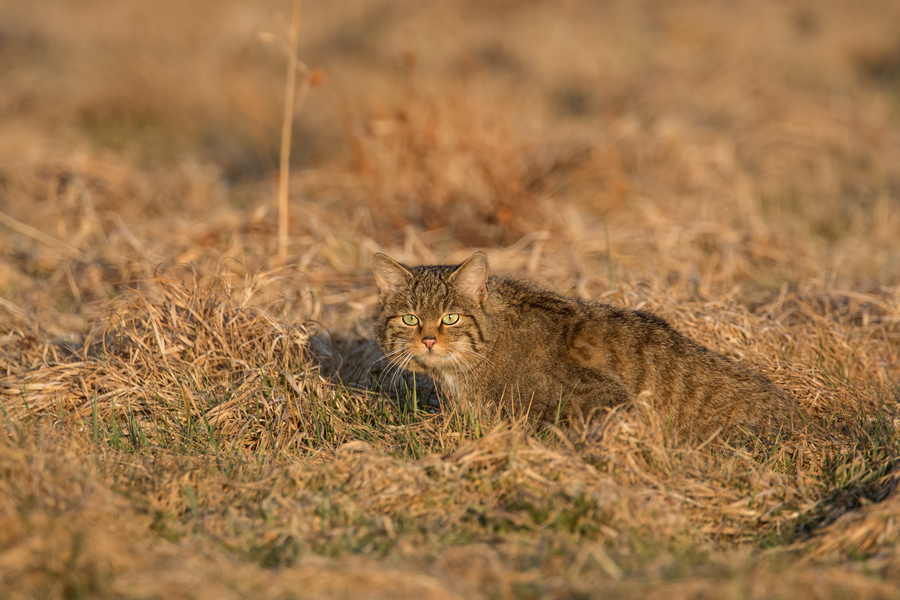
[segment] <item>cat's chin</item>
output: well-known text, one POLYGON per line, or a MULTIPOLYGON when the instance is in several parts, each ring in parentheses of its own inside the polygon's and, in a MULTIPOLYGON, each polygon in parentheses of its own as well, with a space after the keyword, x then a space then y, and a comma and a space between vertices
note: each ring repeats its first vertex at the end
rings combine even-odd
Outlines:
POLYGON ((441 370, 453 365, 451 357, 431 352, 416 355, 414 360, 418 363, 419 366, 426 370, 432 371, 437 370, 441 370))

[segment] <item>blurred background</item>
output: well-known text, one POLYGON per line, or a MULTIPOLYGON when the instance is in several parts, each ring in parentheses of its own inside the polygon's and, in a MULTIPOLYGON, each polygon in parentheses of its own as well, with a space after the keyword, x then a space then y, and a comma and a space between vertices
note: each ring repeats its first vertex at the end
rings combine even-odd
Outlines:
MULTIPOLYGON (((498 269, 531 273, 570 293, 596 297, 623 281, 652 281, 683 295, 736 294, 750 305, 803 285, 843 287, 876 294, 898 282, 900 239, 900 3, 889 0, 687 1, 334 0, 303 3, 298 55, 318 76, 293 121, 289 262, 301 276, 310 312, 340 322, 357 320, 375 301, 369 268, 372 251, 382 250, 409 262, 454 260, 486 248, 498 269)), ((291 2, 227 0, 140 3, 109 0, 0 0, 0 293, 11 311, 39 312, 66 331, 82 331, 103 303, 162 264, 226 265, 237 272, 264 269, 275 252, 275 205, 286 58, 276 39, 288 39, 291 2)))

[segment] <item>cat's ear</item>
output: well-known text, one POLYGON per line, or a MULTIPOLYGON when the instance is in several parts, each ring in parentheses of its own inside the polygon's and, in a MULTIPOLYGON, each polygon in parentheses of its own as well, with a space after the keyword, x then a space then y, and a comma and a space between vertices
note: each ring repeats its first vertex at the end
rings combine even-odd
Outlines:
POLYGON ((483 303, 487 296, 487 288, 486 286, 489 273, 489 268, 487 256, 481 252, 477 252, 468 259, 455 270, 451 277, 458 288, 465 293, 474 297, 478 303, 483 303))
POLYGON ((412 275, 406 268, 384 254, 376 253, 373 259, 373 269, 376 282, 383 295, 394 293, 399 289, 407 285, 412 275))

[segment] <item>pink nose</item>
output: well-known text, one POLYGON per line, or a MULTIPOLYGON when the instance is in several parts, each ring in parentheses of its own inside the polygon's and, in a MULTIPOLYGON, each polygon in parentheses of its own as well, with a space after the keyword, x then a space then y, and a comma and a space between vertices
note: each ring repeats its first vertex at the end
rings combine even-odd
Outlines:
POLYGON ((426 337, 422 339, 423 344, 429 349, 429 350, 433 348, 434 344, 436 343, 436 339, 433 337, 426 337))

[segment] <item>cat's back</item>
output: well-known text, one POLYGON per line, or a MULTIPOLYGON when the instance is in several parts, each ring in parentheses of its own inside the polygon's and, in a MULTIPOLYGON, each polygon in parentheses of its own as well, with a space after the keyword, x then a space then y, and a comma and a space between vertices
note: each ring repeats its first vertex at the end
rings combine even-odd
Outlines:
POLYGON ((579 299, 564 296, 539 284, 513 276, 492 276, 489 281, 492 308, 503 316, 516 321, 524 319, 570 319, 582 316, 587 316, 589 304, 579 299))

